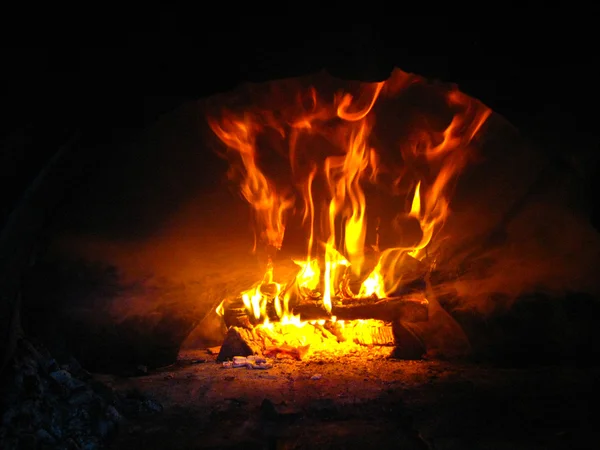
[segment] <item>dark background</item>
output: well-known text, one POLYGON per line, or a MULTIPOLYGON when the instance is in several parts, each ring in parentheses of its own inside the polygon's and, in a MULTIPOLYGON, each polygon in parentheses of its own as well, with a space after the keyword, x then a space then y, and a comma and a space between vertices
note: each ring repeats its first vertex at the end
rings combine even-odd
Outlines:
MULTIPOLYGON (((261 81, 309 74, 325 69, 336 77, 369 81, 386 79, 394 67, 432 79, 456 83, 462 91, 480 100, 518 127, 526 141, 533 141, 547 156, 553 172, 576 172, 580 201, 598 229, 600 224, 600 205, 595 193, 598 183, 598 77, 594 25, 581 18, 545 12, 528 19, 506 20, 487 12, 486 17, 392 17, 369 24, 350 24, 339 18, 333 20, 293 17, 236 17, 190 15, 189 21, 167 15, 159 21, 123 19, 120 24, 96 18, 101 25, 49 20, 42 26, 30 23, 4 39, 1 76, 3 117, 0 123, 0 174, 5 185, 0 191, 0 223, 4 223, 24 192, 59 148, 77 135, 69 154, 54 171, 47 196, 43 191, 40 213, 48 225, 84 235, 86 242, 101 237, 91 251, 101 260, 101 250, 118 255, 113 262, 120 269, 153 269, 156 275, 185 280, 187 291, 180 293, 177 286, 159 284, 152 295, 145 289, 129 304, 109 289, 125 290, 116 272, 101 273, 97 297, 113 299, 122 308, 146 318, 157 304, 187 321, 195 320, 225 297, 224 290, 239 292, 258 278, 244 249, 250 248, 251 238, 233 230, 235 225, 247 227, 246 206, 240 203, 229 211, 236 220, 222 219, 213 235, 209 226, 222 212, 222 206, 194 196, 199 192, 219 191, 227 165, 207 148, 198 149, 195 128, 204 122, 193 101, 215 93, 229 91, 244 81, 261 81), (196 205, 176 235, 155 237, 187 201, 196 205), (241 271, 231 280, 232 254, 241 271), (130 251, 139 240, 143 252, 130 251)), ((574 316, 570 326, 537 318, 541 313, 526 306, 517 323, 498 321, 498 330, 516 329, 509 352, 520 354, 532 323, 544 329, 534 334, 553 340, 559 330, 575 330, 576 338, 559 350, 570 357, 576 348, 586 360, 591 340, 595 338, 597 307, 586 298, 591 310, 570 299, 557 317, 574 316)), ((61 301, 70 306, 83 304, 96 323, 103 309, 76 289, 70 297, 49 283, 60 279, 53 271, 43 272, 39 280, 23 284, 36 288, 24 297, 24 310, 37 312, 37 320, 46 323, 61 301)), ((161 365, 164 361, 147 361, 155 352, 147 337, 161 334, 142 325, 141 339, 132 338, 144 351, 139 363, 161 365)), ((86 350, 109 340, 77 315, 93 342, 81 338, 82 330, 75 327, 71 332, 86 350)), ((114 359, 113 348, 123 348, 123 358, 131 363, 133 351, 126 350, 119 335, 105 354, 114 359)), ((476 336, 485 335, 478 327, 462 325, 476 336)), ((65 285, 73 285, 73 269, 64 276, 65 285)), ((528 337, 529 346, 537 351, 543 345, 528 337)), ((169 322, 167 332, 186 328, 169 322)), ((180 342, 175 339, 172 350, 178 350, 180 342)), ((135 329, 127 320, 122 328, 135 329)), ((45 252, 43 236, 38 249, 45 252)), ((482 348, 492 347, 479 338, 482 348)), ((554 185, 553 176, 545 184, 554 185)))
MULTIPOLYGON (((231 89, 241 81, 257 81, 306 74, 325 68, 335 76, 368 80, 385 79, 393 66, 428 77, 457 83, 462 90, 489 105, 560 159, 572 150, 588 152, 590 164, 586 168, 589 199, 593 200, 598 144, 597 121, 598 77, 593 27, 585 23, 584 14, 570 18, 565 14, 546 13, 538 19, 498 19, 494 25, 483 19, 464 17, 403 17, 367 24, 347 24, 344 20, 330 21, 283 17, 232 17, 225 21, 166 16, 157 21, 107 22, 94 26, 49 20, 43 27, 32 23, 6 35, 2 52, 3 68, 1 77, 3 117, 0 126, 2 155, 0 169, 5 186, 0 193, 0 223, 4 221, 23 191, 58 147, 76 131, 81 133, 78 148, 88 148, 110 142, 123 142, 184 101, 231 89)), ((218 164, 212 155, 206 155, 207 164, 218 164)))

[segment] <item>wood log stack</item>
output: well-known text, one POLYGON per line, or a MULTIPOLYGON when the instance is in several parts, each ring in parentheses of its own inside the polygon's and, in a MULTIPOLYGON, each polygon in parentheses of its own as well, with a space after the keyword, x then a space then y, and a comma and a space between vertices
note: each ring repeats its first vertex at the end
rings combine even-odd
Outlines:
MULTIPOLYGON (((369 297, 340 300, 333 300, 331 312, 327 311, 321 300, 303 299, 296 303, 291 309, 291 314, 300 316, 301 320, 307 321, 316 320, 330 320, 334 316, 338 320, 376 319, 386 321, 422 322, 428 320, 428 303, 424 294, 420 292, 415 292, 389 298, 379 299, 375 297, 369 297)), ((249 315, 241 299, 237 298, 224 304, 224 313, 223 317, 226 327, 234 326, 247 328, 262 322, 249 315)), ((271 307, 266 309, 270 321, 278 321, 277 317, 271 307)))
MULTIPOLYGON (((345 339, 336 332, 336 327, 332 325, 334 316, 336 321, 349 321, 374 319, 380 321, 382 325, 371 327, 370 331, 358 333, 353 341, 361 345, 396 345, 399 335, 405 341, 407 336, 403 323, 428 321, 428 302, 423 292, 412 292, 393 297, 381 299, 374 297, 343 299, 333 299, 331 311, 327 310, 321 300, 297 296, 290 307, 291 313, 304 321, 326 321, 331 326, 325 326, 323 332, 338 340, 345 339)), ((265 347, 264 337, 253 328, 264 320, 257 319, 248 314, 240 297, 224 303, 223 318, 228 331, 217 360, 224 361, 236 356, 246 356, 254 354, 261 354, 265 347)), ((271 304, 267 309, 267 314, 271 322, 279 321, 271 304)), ((420 342, 412 342, 410 346, 412 360, 415 356, 414 348, 424 348, 420 342)), ((410 339, 419 339, 413 335, 410 339)))

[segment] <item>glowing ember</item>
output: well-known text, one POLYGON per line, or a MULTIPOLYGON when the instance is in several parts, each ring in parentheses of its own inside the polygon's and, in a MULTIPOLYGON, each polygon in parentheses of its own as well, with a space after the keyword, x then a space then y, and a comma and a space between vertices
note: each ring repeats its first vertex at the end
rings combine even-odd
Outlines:
MULTIPOLYGON (((242 329, 234 327, 229 330, 228 336, 235 336, 237 340, 244 340, 248 343, 249 351, 234 344, 234 350, 249 354, 253 353, 276 359, 289 358, 298 360, 307 359, 317 355, 335 357, 341 353, 355 353, 368 346, 377 345, 379 349, 379 354, 384 353, 385 348, 389 349, 388 354, 392 351, 394 342, 392 327, 381 321, 369 319, 370 320, 355 320, 347 322, 316 321, 292 323, 276 322, 263 323, 251 329, 242 329)), ((228 348, 227 337, 222 348, 228 348)), ((225 360, 230 358, 224 358, 220 353, 219 360, 225 360)), ((230 355, 234 357, 241 355, 230 355)))
MULTIPOLYGON (((405 142, 395 149, 372 137, 378 106, 401 97, 414 86, 428 86, 424 79, 397 70, 386 82, 354 84, 352 89, 327 94, 327 90, 314 87, 298 87, 293 101, 282 105, 280 96, 273 94, 272 105, 242 109, 225 109, 209 118, 210 127, 228 149, 227 156, 232 161, 230 177, 239 176, 241 193, 253 209, 260 242, 277 250, 283 246, 287 219, 292 216, 300 217, 306 230, 306 257, 293 261, 300 267, 295 279, 286 283, 275 282, 274 266, 269 259, 263 280, 240 295, 249 315, 262 322, 261 329, 277 337, 277 345, 300 346, 317 344, 307 341, 306 324, 291 313, 290 301, 299 298, 320 302, 329 314, 334 303, 353 301, 356 297, 382 299, 391 296, 403 283, 401 262, 406 256, 422 261, 427 255, 426 249, 449 215, 449 186, 468 162, 468 145, 491 113, 488 108, 453 88, 430 87, 442 99, 449 118, 443 127, 431 125, 427 118, 414 126, 405 142), (396 210, 396 220, 414 221, 420 227, 420 238, 410 246, 392 246, 381 250, 379 239, 380 216, 369 225, 369 200, 375 190, 397 191, 404 186, 410 210, 396 210), (265 168, 264 153, 272 152, 287 162, 286 182, 282 183, 278 174, 265 168), (375 241, 367 242, 369 227, 375 225, 375 241), (375 263, 370 263, 365 249, 375 250, 375 263), (350 285, 354 285, 358 294, 353 293, 350 285), (388 158, 395 152, 400 158, 388 158)), ((344 324, 332 317, 327 321, 344 330, 344 324)), ((224 308, 221 303, 216 311, 223 316, 224 308)), ((358 324, 346 328, 356 331, 358 324)))

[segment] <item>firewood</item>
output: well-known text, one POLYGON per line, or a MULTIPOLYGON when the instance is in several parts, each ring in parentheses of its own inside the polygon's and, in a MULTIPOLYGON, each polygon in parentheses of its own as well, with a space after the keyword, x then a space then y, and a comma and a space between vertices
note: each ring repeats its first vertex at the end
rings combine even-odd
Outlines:
POLYGON ((409 327, 400 321, 395 321, 392 326, 396 346, 392 355, 394 358, 406 360, 416 360, 421 359, 426 352, 426 348, 424 343, 421 338, 416 335, 409 327))
MULTIPOLYGON (((300 316, 302 320, 316 320, 329 319, 333 316, 340 320, 373 319, 388 321, 401 320, 405 322, 420 322, 428 320, 428 303, 423 293, 411 293, 401 296, 383 299, 370 298, 357 298, 333 303, 331 313, 327 312, 321 301, 303 300, 292 307, 292 313, 300 316)), ((232 303, 233 307, 225 310, 224 319, 226 327, 244 327, 249 328, 259 322, 248 316, 244 308, 232 303)), ((277 321, 277 317, 270 317, 270 321, 277 321)))
POLYGON ((223 319, 227 327, 236 327, 251 328, 252 324, 248 315, 245 307, 241 299, 236 299, 232 301, 224 304, 224 308, 223 319))
POLYGON ((329 322, 322 326, 329 332, 329 334, 339 342, 351 341, 357 344, 368 346, 390 346, 394 345, 394 337, 392 325, 388 322, 368 320, 366 321, 355 321, 342 324, 339 322, 329 322))
POLYGON ((327 319, 333 316, 340 320, 374 319, 387 321, 402 320, 406 322, 419 322, 428 320, 428 303, 424 295, 420 293, 415 293, 404 296, 382 299, 365 298, 355 299, 349 302, 333 303, 331 313, 327 311, 321 302, 303 302, 293 307, 293 313, 300 315, 302 320, 314 320, 327 319))
POLYGON ((240 327, 230 327, 225 338, 217 357, 217 361, 222 362, 232 359, 236 356, 240 356, 261 355, 263 347, 259 337, 254 330, 240 327))
POLYGON ((391 324, 383 324, 375 325, 367 323, 363 326, 359 326, 356 333, 355 331, 353 341, 361 345, 390 346, 394 345, 394 336, 391 324))

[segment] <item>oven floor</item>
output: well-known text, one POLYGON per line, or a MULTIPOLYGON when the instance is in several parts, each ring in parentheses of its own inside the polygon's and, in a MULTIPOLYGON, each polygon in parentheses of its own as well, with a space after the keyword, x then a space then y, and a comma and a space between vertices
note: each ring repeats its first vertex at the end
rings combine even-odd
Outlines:
POLYGON ((593 398, 599 391, 600 369, 584 369, 560 367, 508 368, 434 361, 406 361, 348 356, 335 361, 305 362, 277 360, 270 370, 225 369, 204 351, 182 353, 177 364, 141 377, 125 378, 103 375, 96 376, 118 391, 136 389, 155 398, 165 407, 161 413, 138 418, 124 425, 111 447, 117 449, 340 449, 391 448, 414 449, 529 449, 596 448, 600 433, 595 424, 593 398))

